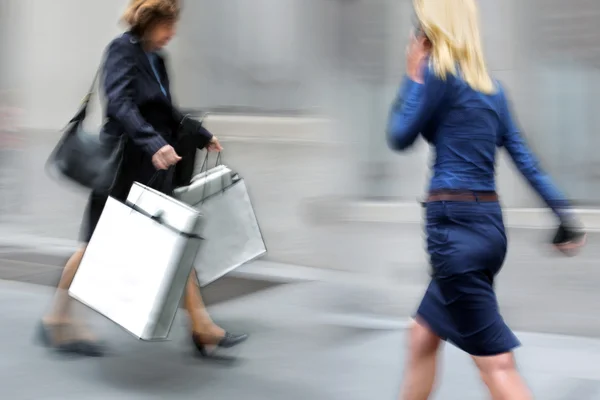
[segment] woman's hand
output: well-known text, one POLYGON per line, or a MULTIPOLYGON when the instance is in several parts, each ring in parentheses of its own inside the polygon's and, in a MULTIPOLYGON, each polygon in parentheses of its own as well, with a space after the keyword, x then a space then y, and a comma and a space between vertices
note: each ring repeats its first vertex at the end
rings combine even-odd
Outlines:
POLYGON ((155 153, 152 158, 152 162, 154 166, 157 170, 165 170, 169 169, 173 165, 174 165, 181 160, 181 157, 178 155, 173 147, 169 145, 164 146, 155 153))
POLYGON ((585 233, 581 233, 578 237, 575 237, 571 240, 564 242, 553 244, 554 248, 564 254, 571 257, 577 255, 585 245, 587 237, 585 233))
POLYGON ((214 136, 213 136, 207 147, 207 150, 213 152, 219 152, 223 150, 223 149, 217 138, 214 136))
POLYGON ((560 227, 557 230, 552 241, 554 248, 568 256, 573 256, 577 254, 586 243, 586 234, 582 226, 583 226, 576 218, 570 217, 561 223, 560 227))
POLYGON ((423 84, 424 82, 423 75, 423 71, 426 65, 426 60, 429 55, 431 46, 428 40, 425 36, 421 36, 416 37, 412 31, 411 33, 409 43, 406 49, 406 71, 409 78, 418 83, 423 84))

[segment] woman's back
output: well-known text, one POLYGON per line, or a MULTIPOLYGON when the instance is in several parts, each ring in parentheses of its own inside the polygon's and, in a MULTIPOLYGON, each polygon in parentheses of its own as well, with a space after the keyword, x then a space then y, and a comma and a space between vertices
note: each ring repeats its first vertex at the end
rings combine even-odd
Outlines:
POLYGON ((505 94, 500 84, 496 82, 496 90, 488 95, 475 90, 457 76, 449 74, 444 78, 439 77, 429 68, 424 69, 422 84, 407 77, 391 110, 388 126, 388 140, 391 147, 396 150, 408 149, 420 135, 433 145, 436 153, 430 190, 450 190, 495 191, 495 163, 497 147, 501 146, 506 149, 518 169, 551 208, 557 213, 569 205, 564 196, 556 187, 548 176, 539 168, 537 160, 524 141, 517 126, 513 121, 505 94))
POLYGON ((496 150, 501 141, 503 126, 501 121, 503 97, 499 85, 497 92, 489 95, 476 91, 460 78, 450 76, 442 84, 446 86, 445 96, 433 116, 431 125, 428 132, 424 132, 424 137, 435 147, 435 159, 430 190, 451 189, 482 191, 495 191, 495 170, 496 150))

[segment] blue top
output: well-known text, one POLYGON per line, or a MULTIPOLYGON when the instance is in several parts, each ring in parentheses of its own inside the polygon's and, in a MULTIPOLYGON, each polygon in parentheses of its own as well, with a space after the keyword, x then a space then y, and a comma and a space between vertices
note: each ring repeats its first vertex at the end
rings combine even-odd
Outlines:
POLYGON ((160 86, 161 90, 166 97, 168 95, 167 94, 166 90, 163 85, 162 81, 158 72, 157 65, 157 61, 158 63, 157 57, 155 53, 147 52, 149 53, 146 53, 155 76, 160 86))
POLYGON ((412 145, 420 134, 435 148, 435 159, 429 190, 496 191, 495 172, 496 148, 504 146, 519 170, 553 211, 558 215, 569 207, 569 203, 547 174, 541 170, 536 159, 521 136, 519 129, 512 118, 503 88, 497 82, 497 93, 487 95, 476 91, 460 78, 449 74, 444 81, 427 68, 424 77, 424 84, 419 84, 406 77, 391 111, 388 126, 388 139, 390 147, 396 150, 405 150, 412 145))

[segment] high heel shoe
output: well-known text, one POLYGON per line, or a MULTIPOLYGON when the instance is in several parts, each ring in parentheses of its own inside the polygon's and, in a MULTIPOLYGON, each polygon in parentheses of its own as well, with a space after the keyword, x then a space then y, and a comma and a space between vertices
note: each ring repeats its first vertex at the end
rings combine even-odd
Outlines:
POLYGON ((52 349, 60 353, 74 353, 76 348, 76 343, 72 342, 66 342, 60 343, 56 342, 53 338, 53 329, 60 329, 64 328, 64 325, 59 325, 51 327, 42 322, 39 325, 37 335, 37 341, 42 345, 47 348, 52 349))
POLYGON ((106 353, 106 346, 98 342, 87 340, 79 340, 75 342, 76 349, 77 347, 76 353, 83 356, 88 357, 103 357, 106 353))
POLYGON ((231 348, 247 340, 249 335, 245 334, 233 334, 226 332, 223 337, 210 336, 198 333, 192 333, 192 341, 199 355, 203 357, 209 357, 214 354, 207 352, 207 346, 214 346, 222 348, 231 348))
POLYGON ((89 357, 100 357, 105 354, 105 350, 104 346, 98 343, 87 340, 77 340, 61 343, 57 343, 53 340, 52 329, 64 329, 65 325, 61 325, 54 327, 50 327, 42 322, 39 326, 38 331, 38 341, 44 346, 60 353, 78 355, 89 357))

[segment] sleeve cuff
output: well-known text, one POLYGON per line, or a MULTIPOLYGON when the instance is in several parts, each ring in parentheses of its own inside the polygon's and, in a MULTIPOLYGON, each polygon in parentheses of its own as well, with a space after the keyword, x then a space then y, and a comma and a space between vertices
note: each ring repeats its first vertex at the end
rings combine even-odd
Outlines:
POLYGON ((145 151, 151 156, 152 156, 159 150, 163 147, 169 144, 167 142, 162 136, 158 135, 157 136, 152 138, 148 140, 148 142, 145 147, 145 151))
POLYGON ((204 142, 198 147, 200 148, 204 148, 209 145, 210 141, 212 140, 214 135, 205 128, 202 126, 200 126, 199 133, 202 138, 203 138, 202 142, 204 142))
POLYGON ((401 98, 406 99, 407 95, 411 92, 416 88, 419 88, 423 86, 423 85, 413 80, 407 75, 405 75, 401 86, 400 92, 399 94, 401 98))

